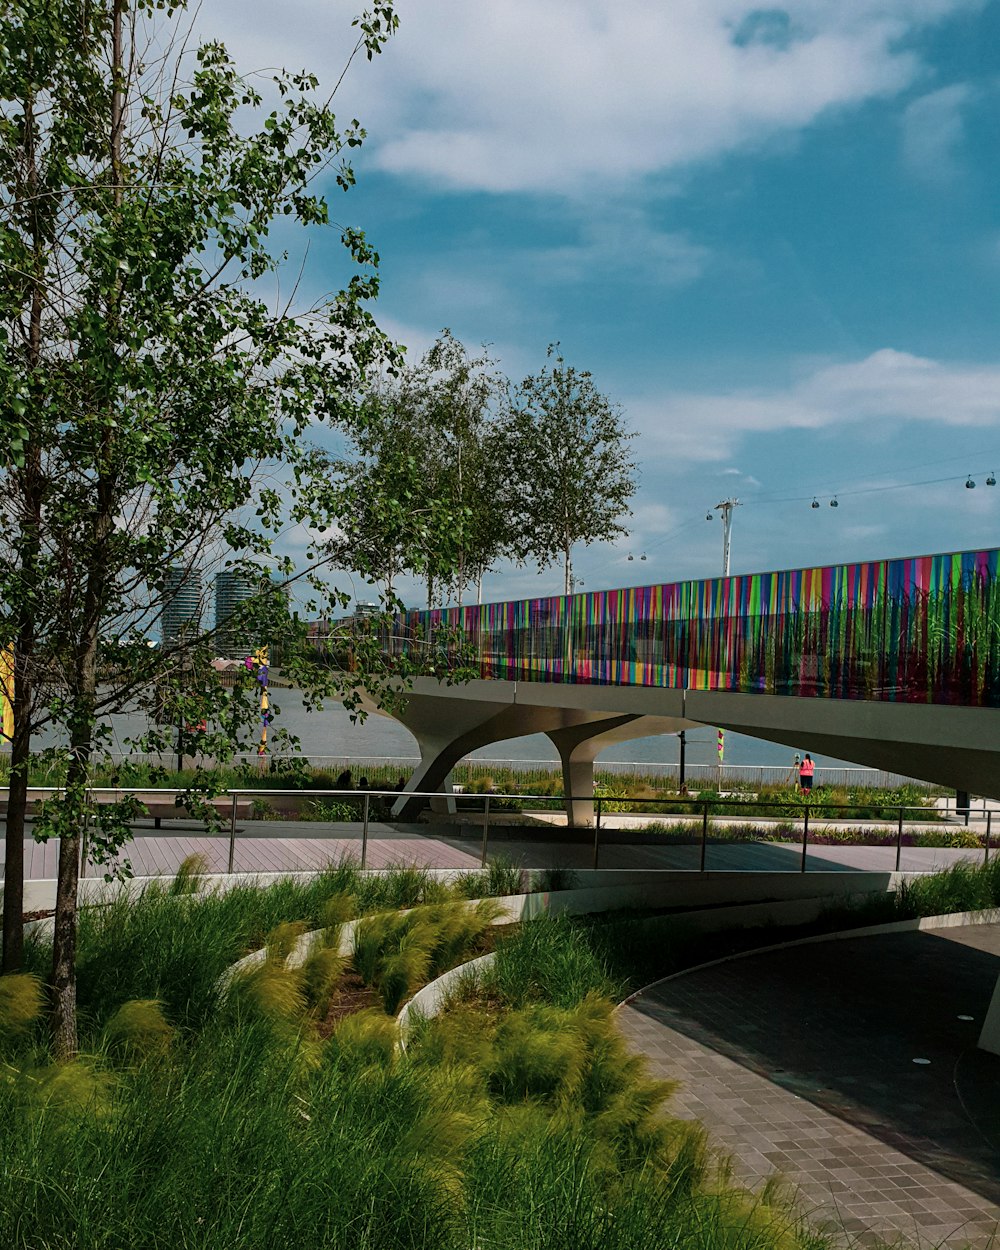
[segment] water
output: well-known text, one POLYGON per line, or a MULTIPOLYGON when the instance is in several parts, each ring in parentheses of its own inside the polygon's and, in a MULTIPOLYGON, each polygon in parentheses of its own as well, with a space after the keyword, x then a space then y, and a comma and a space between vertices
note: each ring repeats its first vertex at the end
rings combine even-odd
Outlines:
MULTIPOLYGON (((354 723, 342 705, 328 702, 321 711, 306 711, 300 690, 271 688, 271 706, 276 716, 274 728, 283 728, 301 738, 303 754, 308 758, 333 757, 414 758, 419 754, 415 739, 401 724, 383 715, 370 715, 362 723, 354 723)), ((725 736, 725 764, 791 768, 795 749, 731 732, 725 736)), ((661 735, 614 744, 598 757, 603 761, 676 765, 680 756, 677 735, 661 735)), ((545 734, 535 734, 494 743, 471 753, 471 757, 495 760, 530 760, 558 762, 558 754, 545 734)), ((689 767, 716 765, 716 730, 710 726, 687 731, 686 759, 689 767)), ((145 727, 144 718, 132 713, 110 718, 114 737, 111 750, 126 751, 125 739, 139 735, 145 727)), ((809 750, 819 766, 847 767, 843 761, 817 754, 806 740, 797 748, 800 755, 809 750)), ((54 739, 42 737, 40 744, 49 745, 54 739)), ((255 743, 247 742, 242 749, 253 750, 255 743)))

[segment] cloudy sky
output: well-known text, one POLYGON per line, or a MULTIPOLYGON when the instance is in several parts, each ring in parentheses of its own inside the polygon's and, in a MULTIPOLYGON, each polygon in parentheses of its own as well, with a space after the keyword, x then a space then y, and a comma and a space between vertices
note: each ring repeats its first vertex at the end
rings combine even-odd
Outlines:
MULTIPOLYGON (((715 574, 721 564, 721 527, 704 516, 722 497, 739 496, 733 539, 734 572, 991 545, 1000 542, 1000 488, 985 485, 990 470, 1000 473, 1000 198, 1000 5, 979 0, 799 0, 766 9, 733 0, 398 0, 401 29, 380 59, 355 62, 337 97, 343 115, 360 117, 370 136, 356 163, 358 189, 332 201, 337 220, 364 228, 383 256, 379 320, 417 356, 445 325, 471 346, 487 341, 512 378, 539 368, 551 340, 620 404, 634 429, 642 475, 627 543, 576 554, 587 588, 715 574)), ((279 4, 203 0, 199 24, 228 42, 243 68, 309 67, 331 84, 343 66, 354 8, 343 0, 284 0, 279 4)), ((556 592, 560 574, 508 569, 487 581, 488 598, 556 592)), ((336 232, 311 242, 304 284, 318 292, 336 280, 340 262, 336 232)))

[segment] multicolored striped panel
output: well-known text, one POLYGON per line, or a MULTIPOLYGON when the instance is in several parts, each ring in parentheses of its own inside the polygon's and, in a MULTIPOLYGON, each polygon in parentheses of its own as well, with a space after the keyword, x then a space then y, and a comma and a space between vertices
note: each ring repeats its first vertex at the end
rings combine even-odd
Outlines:
POLYGON ((399 623, 405 637, 429 637, 442 629, 463 634, 484 678, 596 684, 616 684, 816 697, 1000 707, 1000 590, 997 549, 691 581, 407 614, 399 623))

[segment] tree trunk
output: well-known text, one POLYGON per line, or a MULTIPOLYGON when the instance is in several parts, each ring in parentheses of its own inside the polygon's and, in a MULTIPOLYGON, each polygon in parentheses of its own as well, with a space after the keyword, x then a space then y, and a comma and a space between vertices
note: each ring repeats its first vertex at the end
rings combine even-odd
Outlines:
POLYGON ((51 989, 53 1047, 59 1059, 70 1059, 77 1051, 76 997, 76 959, 79 881, 84 830, 88 811, 88 784, 95 716, 100 608, 105 593, 104 568, 101 558, 111 520, 99 514, 95 524, 95 567, 90 571, 85 594, 86 624, 75 659, 76 668, 70 696, 74 703, 70 724, 70 760, 67 772, 66 790, 60 822, 60 843, 56 894, 51 989))
MULTIPOLYGON (((24 836, 31 743, 34 688, 32 678, 37 632, 35 596, 40 552, 40 529, 43 495, 41 450, 36 436, 25 449, 25 460, 20 475, 21 538, 18 552, 20 595, 17 611, 10 690, 5 693, 12 703, 14 720, 5 838, 2 973, 20 970, 23 959, 24 836)), ((45 253, 44 232, 37 209, 39 177, 37 162, 33 96, 24 102, 24 151, 26 168, 25 181, 29 200, 33 202, 31 232, 34 267, 28 329, 27 357, 30 370, 36 370, 41 360, 45 253)))
POLYGON ((81 799, 71 799, 71 792, 68 785, 61 829, 57 881, 51 991, 53 1047, 58 1059, 71 1059, 77 1051, 76 1002, 76 958, 81 829, 86 791, 79 791, 81 799))
POLYGON ((3 974, 19 971, 23 960, 23 918, 24 836, 31 740, 31 691, 23 679, 18 685, 19 701, 13 700, 14 720, 6 826, 3 904, 3 946, 2 969, 3 974))
POLYGON ((568 545, 564 549, 564 592, 567 596, 572 593, 572 575, 571 550, 568 545))
MULTIPOLYGON (((113 441, 112 424, 105 429, 91 522, 92 537, 81 616, 81 627, 70 678, 70 696, 73 701, 70 722, 70 755, 60 840, 51 990, 53 1045, 57 1058, 68 1059, 77 1052, 76 991, 76 957, 80 856, 88 804, 87 787, 94 732, 100 628, 108 594, 106 547, 113 529, 116 504, 110 452, 113 441)), ((123 17, 126 0, 113 0, 110 160, 113 179, 113 195, 116 206, 122 203, 121 148, 124 112, 123 69, 123 17)), ((109 343, 114 343, 118 326, 118 291, 111 292, 106 313, 109 343)), ((108 376, 113 376, 114 353, 112 349, 108 376)))

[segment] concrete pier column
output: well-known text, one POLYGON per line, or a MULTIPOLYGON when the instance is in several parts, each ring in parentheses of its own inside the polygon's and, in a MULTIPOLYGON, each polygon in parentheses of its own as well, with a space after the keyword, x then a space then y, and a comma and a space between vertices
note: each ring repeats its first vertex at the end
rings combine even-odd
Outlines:
POLYGON ((635 721, 636 717, 624 716, 554 730, 546 733, 560 754, 568 824, 576 826, 592 826, 594 822, 594 760, 600 751, 619 738, 615 731, 635 721))

